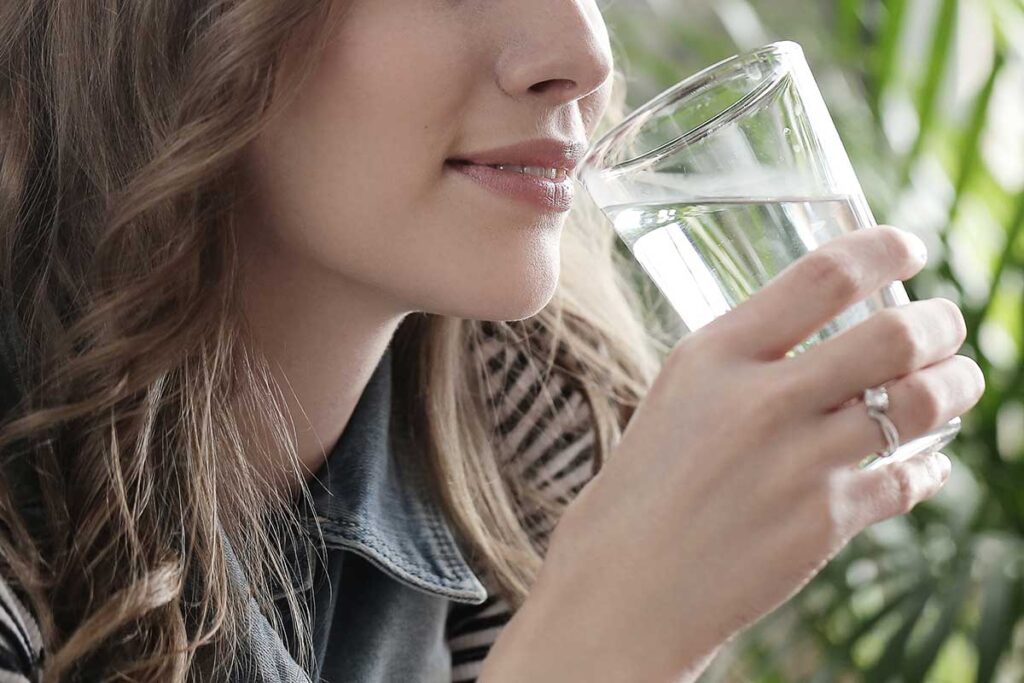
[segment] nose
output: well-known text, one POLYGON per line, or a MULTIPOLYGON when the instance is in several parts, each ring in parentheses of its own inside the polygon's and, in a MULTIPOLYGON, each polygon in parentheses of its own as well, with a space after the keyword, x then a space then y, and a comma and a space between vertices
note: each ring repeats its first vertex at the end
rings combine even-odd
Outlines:
POLYGON ((501 89, 514 98, 540 99, 552 105, 562 104, 583 98, 597 90, 610 76, 612 69, 612 56, 604 20, 593 0, 521 0, 507 5, 515 9, 506 24, 511 31, 497 65, 498 81, 501 89))

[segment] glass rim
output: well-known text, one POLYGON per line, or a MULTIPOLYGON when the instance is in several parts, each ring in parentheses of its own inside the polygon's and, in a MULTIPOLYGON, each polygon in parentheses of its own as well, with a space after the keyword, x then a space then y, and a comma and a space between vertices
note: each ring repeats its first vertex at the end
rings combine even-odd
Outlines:
MULTIPOLYGON (((612 128, 595 141, 580 162, 580 171, 587 171, 597 158, 603 158, 611 145, 626 131, 647 120, 656 111, 668 103, 681 99, 720 77, 722 72, 762 60, 767 55, 783 55, 802 54, 802 48, 797 42, 789 40, 779 40, 749 51, 733 55, 703 68, 659 93, 631 112, 612 128)), ((689 141, 706 131, 708 127, 741 108, 746 107, 764 95, 779 78, 767 76, 747 93, 723 109, 685 131, 675 138, 633 157, 603 169, 602 172, 612 171, 650 160, 664 149, 689 141)))

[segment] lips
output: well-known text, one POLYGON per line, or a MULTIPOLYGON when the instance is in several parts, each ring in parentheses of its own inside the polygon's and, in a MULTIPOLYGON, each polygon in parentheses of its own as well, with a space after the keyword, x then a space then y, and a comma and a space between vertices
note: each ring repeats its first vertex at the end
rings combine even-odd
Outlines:
POLYGON ((549 137, 524 141, 498 148, 474 152, 459 153, 446 161, 445 167, 461 177, 467 177, 499 194, 525 202, 543 211, 567 211, 571 206, 575 191, 573 172, 587 150, 586 142, 582 139, 549 137))
POLYGON ((497 194, 529 205, 537 209, 547 212, 553 211, 560 212, 568 211, 572 205, 575 189, 572 179, 563 172, 555 179, 543 177, 512 168, 498 169, 499 164, 494 165, 473 163, 463 160, 449 160, 445 165, 448 170, 460 176, 473 180, 477 184, 497 194))
POLYGON ((529 166, 548 168, 562 168, 571 173, 580 162, 586 150, 585 140, 573 138, 556 138, 552 137, 525 141, 495 149, 455 154, 452 158, 480 165, 495 165, 499 164, 529 166))

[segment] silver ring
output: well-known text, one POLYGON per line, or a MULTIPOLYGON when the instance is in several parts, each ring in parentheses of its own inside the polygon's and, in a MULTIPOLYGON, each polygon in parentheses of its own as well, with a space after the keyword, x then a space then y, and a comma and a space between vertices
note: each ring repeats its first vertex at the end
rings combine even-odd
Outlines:
POLYGON ((889 407, 889 396, 887 390, 884 386, 867 388, 863 394, 863 399, 868 415, 878 423, 886 440, 887 446, 885 451, 877 455, 881 458, 889 457, 896 451, 900 444, 899 434, 895 425, 886 413, 889 407))

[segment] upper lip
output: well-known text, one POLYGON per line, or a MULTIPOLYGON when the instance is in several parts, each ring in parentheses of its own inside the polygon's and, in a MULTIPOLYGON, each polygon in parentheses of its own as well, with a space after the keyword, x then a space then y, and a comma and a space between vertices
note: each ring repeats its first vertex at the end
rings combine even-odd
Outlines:
POLYGON ((541 167, 546 168, 562 168, 571 173, 581 160, 588 147, 584 141, 573 139, 544 138, 525 141, 495 149, 458 155, 449 159, 451 161, 462 161, 482 165, 493 165, 500 164, 541 167))

